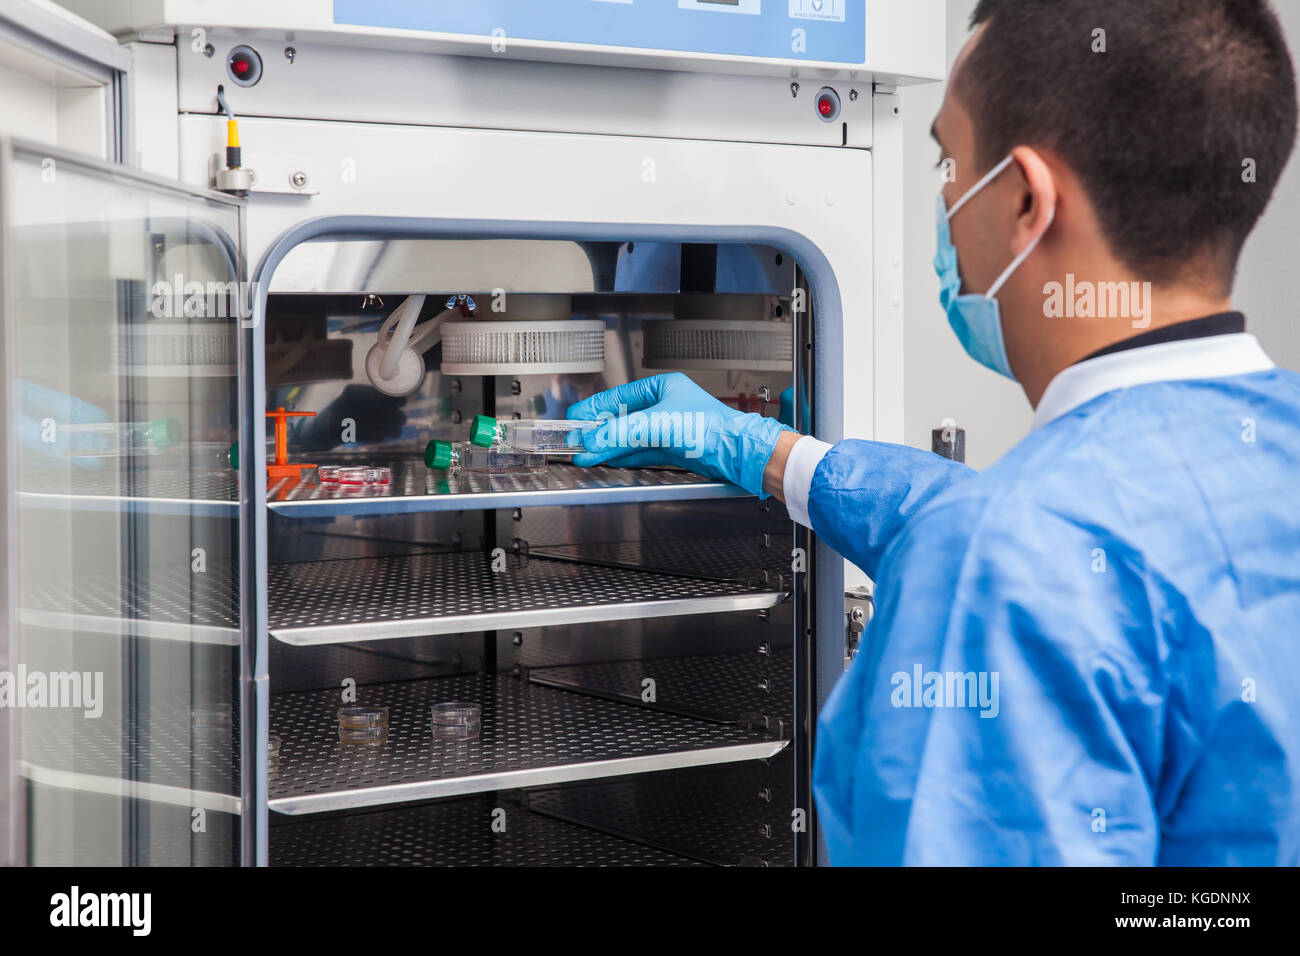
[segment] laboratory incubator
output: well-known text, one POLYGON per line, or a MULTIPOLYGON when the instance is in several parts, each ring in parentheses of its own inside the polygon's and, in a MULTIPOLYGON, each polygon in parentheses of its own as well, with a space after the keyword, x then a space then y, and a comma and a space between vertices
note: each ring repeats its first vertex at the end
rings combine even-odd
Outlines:
POLYGON ((64 4, 98 26, 59 19, 42 54, 99 77, 97 108, 110 110, 100 156, 50 136, 3 140, 4 413, 5 669, 103 679, 100 717, 73 706, 7 708, 4 741, 8 859, 30 865, 813 865, 821 859, 810 781, 815 713, 853 652, 870 602, 865 580, 770 499, 674 468, 575 465, 588 425, 567 419, 578 399, 648 375, 683 371, 720 400, 831 441, 850 436, 901 441, 901 85, 943 75, 943 4, 849 0, 660 4, 562 0, 543 18, 534 3, 169 2, 64 4))

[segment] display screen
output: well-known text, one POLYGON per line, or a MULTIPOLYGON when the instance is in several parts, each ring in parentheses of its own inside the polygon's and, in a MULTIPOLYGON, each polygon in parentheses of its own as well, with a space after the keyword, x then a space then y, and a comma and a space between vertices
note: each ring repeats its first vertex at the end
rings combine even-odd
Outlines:
POLYGON ((335 24, 443 33, 497 40, 508 54, 510 38, 607 47, 858 65, 866 58, 865 0, 545 0, 450 0, 431 4, 425 0, 334 0, 335 24))

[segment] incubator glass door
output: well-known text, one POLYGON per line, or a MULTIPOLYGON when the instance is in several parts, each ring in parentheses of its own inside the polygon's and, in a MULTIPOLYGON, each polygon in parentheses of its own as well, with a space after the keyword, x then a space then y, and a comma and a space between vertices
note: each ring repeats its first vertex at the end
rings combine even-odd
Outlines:
POLYGON ((0 140, 0 210, 4 335, 0 427, 3 442, 2 579, 6 632, 0 678, 6 855, 14 863, 90 865, 217 865, 239 863, 240 619, 238 562, 240 505, 229 455, 240 421, 238 386, 243 203, 40 146, 0 140))

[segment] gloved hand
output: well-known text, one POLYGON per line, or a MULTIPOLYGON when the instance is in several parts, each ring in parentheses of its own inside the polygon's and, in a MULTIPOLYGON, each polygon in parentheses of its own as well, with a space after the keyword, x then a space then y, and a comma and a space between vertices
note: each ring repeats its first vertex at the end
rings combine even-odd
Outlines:
POLYGON ((709 478, 730 481, 763 499, 763 473, 784 427, 777 420, 732 409, 703 390, 683 373, 667 373, 629 383, 592 396, 569 407, 566 418, 577 420, 604 420, 604 425, 583 435, 588 453, 576 456, 573 463, 580 466, 607 464, 618 466, 677 465, 709 478))
POLYGON ((97 469, 103 467, 103 460, 93 454, 97 449, 97 443, 106 440, 96 435, 78 435, 70 440, 64 437, 60 429, 63 425, 108 422, 108 416, 102 408, 64 392, 24 379, 18 379, 19 407, 16 416, 16 427, 22 448, 39 456, 25 461, 35 464, 43 459, 81 469, 97 469), (54 421, 53 434, 57 439, 53 442, 47 442, 46 418, 54 421), (87 455, 76 455, 77 451, 86 451, 87 455))

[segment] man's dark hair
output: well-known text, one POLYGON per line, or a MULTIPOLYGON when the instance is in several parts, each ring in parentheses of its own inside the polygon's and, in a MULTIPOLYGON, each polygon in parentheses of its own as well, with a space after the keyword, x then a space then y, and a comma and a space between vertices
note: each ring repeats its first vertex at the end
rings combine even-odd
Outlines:
POLYGON ((1045 149, 1070 165, 1087 191, 1115 256, 1144 279, 1158 284, 1202 276, 1229 291, 1243 244, 1268 203, 1295 143, 1297 124, 1296 80, 1280 24, 1266 0, 979 0, 971 24, 985 28, 954 79, 954 95, 972 117, 980 170, 990 168, 1018 144, 1045 149))

